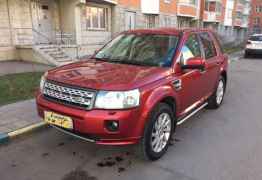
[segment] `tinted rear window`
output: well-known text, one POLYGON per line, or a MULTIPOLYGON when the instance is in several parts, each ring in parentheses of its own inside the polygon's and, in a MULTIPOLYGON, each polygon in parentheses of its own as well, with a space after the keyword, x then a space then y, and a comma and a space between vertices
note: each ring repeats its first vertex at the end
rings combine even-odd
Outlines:
POLYGON ((262 41, 262 36, 251 36, 249 40, 254 41, 262 41))

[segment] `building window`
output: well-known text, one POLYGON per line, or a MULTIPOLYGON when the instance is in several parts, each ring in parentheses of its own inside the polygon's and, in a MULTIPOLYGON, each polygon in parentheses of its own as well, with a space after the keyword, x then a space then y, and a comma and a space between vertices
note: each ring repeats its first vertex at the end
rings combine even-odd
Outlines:
POLYGON ((197 2, 199 1, 195 0, 179 0, 180 4, 181 3, 192 5, 197 5, 197 2))
POLYGON ((165 16, 164 19, 164 26, 166 27, 171 26, 171 20, 169 16, 165 16))
POLYGON ((256 6, 256 13, 262 13, 262 6, 256 6))
POLYGON ((254 25, 259 25, 260 23, 260 18, 259 17, 255 17, 254 20, 254 25))
POLYGON ((107 10, 106 8, 94 7, 87 6, 86 9, 86 19, 87 29, 101 30, 105 30, 107 26, 107 10))
POLYGON ((147 15, 146 18, 146 23, 147 21, 146 25, 147 23, 147 28, 155 28, 156 26, 156 16, 154 15, 147 15))

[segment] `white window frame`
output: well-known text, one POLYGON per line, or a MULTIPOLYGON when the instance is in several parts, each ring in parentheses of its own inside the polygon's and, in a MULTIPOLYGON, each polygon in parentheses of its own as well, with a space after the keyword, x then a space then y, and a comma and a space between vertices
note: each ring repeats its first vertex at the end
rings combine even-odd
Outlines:
POLYGON ((107 30, 108 24, 108 8, 103 7, 93 6, 88 5, 87 7, 86 5, 86 13, 85 15, 87 20, 88 13, 87 15, 87 8, 95 8, 97 9, 97 13, 99 9, 103 9, 104 13, 105 11, 104 19, 105 23, 105 27, 101 27, 101 19, 99 15, 97 16, 98 18, 98 26, 100 27, 94 27, 93 22, 93 17, 91 14, 90 19, 90 26, 89 28, 86 21, 86 29, 89 30, 105 31, 107 30))
POLYGON ((172 0, 164 0, 164 3, 170 4, 172 0))

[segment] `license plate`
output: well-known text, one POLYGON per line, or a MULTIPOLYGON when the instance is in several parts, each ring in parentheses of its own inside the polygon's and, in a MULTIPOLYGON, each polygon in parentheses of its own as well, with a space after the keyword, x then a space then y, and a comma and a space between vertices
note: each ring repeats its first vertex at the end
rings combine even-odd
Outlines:
POLYGON ((53 112, 46 112, 48 111, 44 112, 44 120, 49 124, 56 125, 56 126, 68 129, 73 129, 73 121, 71 117, 65 116, 58 114, 57 114, 53 112))

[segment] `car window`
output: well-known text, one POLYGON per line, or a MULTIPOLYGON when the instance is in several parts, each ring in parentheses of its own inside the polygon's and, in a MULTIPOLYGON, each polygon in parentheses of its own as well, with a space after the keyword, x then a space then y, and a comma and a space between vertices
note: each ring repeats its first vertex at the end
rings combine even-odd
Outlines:
POLYGON ((248 39, 251 41, 262 41, 262 35, 255 35, 253 36, 252 36, 248 39))
POLYGON ((205 55, 205 58, 208 59, 209 59, 216 56, 217 55, 216 52, 215 46, 212 40, 212 39, 208 33, 202 33, 201 32, 200 37, 203 47, 205 55))
POLYGON ((175 35, 148 34, 130 33, 126 34, 122 34, 120 35, 110 42, 95 55, 95 58, 101 60, 105 60, 109 62, 116 63, 151 66, 168 67, 172 66, 173 57, 178 43, 179 37, 175 35))
POLYGON ((183 63, 186 63, 187 60, 194 57, 201 57, 201 51, 200 44, 199 42, 196 34, 192 34, 192 36, 191 34, 183 47, 182 46, 181 55, 181 59, 183 63))
POLYGON ((220 51, 220 52, 225 53, 225 50, 222 45, 221 39, 220 39, 218 34, 213 33, 213 37, 214 37, 219 47, 220 51))

